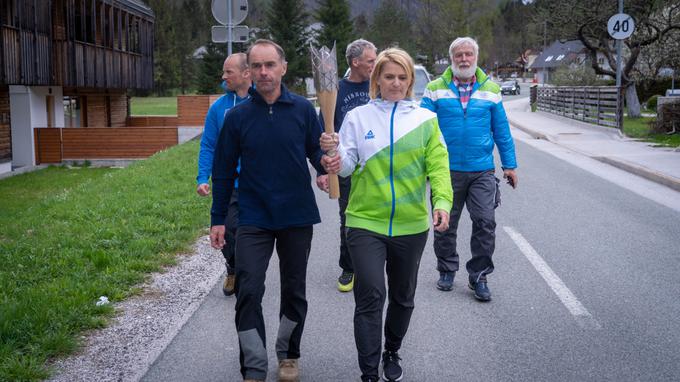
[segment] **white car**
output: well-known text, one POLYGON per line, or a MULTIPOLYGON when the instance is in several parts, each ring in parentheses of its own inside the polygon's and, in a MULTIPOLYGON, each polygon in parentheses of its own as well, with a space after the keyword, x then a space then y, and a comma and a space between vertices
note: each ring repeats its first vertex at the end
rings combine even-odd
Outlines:
MULTIPOLYGON (((431 76, 424 66, 420 65, 414 65, 415 76, 414 93, 414 99, 419 102, 423 96, 425 89, 427 85, 431 80, 431 76)), ((343 78, 349 77, 350 69, 348 68, 343 78)))

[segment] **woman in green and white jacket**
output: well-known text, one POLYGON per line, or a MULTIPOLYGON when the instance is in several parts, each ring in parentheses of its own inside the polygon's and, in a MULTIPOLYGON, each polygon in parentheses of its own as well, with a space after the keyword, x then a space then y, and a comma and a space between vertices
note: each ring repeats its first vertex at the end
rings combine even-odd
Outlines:
MULTIPOLYGON (((342 176, 351 176, 352 185, 346 214, 347 242, 355 273, 354 295, 355 299, 354 330, 362 381, 378 381, 382 345, 382 313, 385 301, 385 270, 387 275, 388 293, 388 305, 384 328, 383 377, 386 381, 398 381, 403 377, 398 352, 408 328, 413 309, 420 259, 428 236, 430 221, 426 190, 428 177, 432 188, 433 222, 435 230, 446 230, 453 197, 448 166, 448 152, 438 126, 436 114, 424 108, 412 100, 414 77, 414 62, 404 50, 394 48, 385 50, 378 56, 370 83, 370 102, 348 112, 340 130, 338 152, 340 158, 326 164, 328 172, 337 172, 342 176)), ((324 133, 321 140, 323 150, 334 150, 333 136, 324 133)))

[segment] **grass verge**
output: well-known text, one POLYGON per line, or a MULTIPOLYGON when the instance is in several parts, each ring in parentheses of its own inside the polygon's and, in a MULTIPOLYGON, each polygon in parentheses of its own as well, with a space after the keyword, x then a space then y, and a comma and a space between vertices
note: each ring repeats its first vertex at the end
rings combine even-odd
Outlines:
POLYGON ((132 116, 155 115, 177 115, 177 97, 132 97, 130 100, 130 112, 132 116))
POLYGON ((198 143, 193 141, 157 154, 147 160, 138 162, 125 169, 78 169, 54 168, 0 180, 0 271, 0 380, 39 380, 47 377, 50 371, 46 364, 47 359, 72 353, 78 346, 77 334, 85 330, 103 326, 113 309, 109 306, 96 307, 96 300, 103 295, 116 302, 132 294, 134 285, 144 280, 147 274, 175 262, 175 254, 188 248, 207 224, 209 199, 197 197, 194 192, 194 181, 198 143))
POLYGON ((654 143, 661 146, 678 147, 680 146, 680 134, 674 134, 670 135, 664 134, 657 134, 651 133, 649 123, 655 119, 654 117, 646 117, 636 118, 624 117, 624 132, 628 137, 641 139, 648 142, 654 143))

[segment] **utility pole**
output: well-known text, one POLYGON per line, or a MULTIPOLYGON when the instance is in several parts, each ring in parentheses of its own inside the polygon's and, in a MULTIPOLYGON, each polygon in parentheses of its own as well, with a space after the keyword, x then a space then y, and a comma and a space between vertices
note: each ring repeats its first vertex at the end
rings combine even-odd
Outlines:
POLYGON ((543 51, 545 51, 547 44, 547 20, 544 20, 544 25, 543 42, 543 51))

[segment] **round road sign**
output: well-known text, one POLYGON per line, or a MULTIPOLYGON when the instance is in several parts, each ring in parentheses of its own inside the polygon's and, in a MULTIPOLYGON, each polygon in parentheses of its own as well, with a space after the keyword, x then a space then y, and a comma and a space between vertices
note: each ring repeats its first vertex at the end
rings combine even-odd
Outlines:
POLYGON ((244 21, 248 12, 248 4, 247 0, 212 0, 211 7, 212 13, 215 19, 222 25, 236 25, 244 21), (231 20, 229 20, 228 9, 228 3, 231 2, 231 20))
POLYGON ((623 13, 619 13, 614 15, 608 20, 607 27, 609 35, 613 38, 618 40, 627 38, 631 36, 635 28, 635 23, 633 18, 627 14, 623 13))

